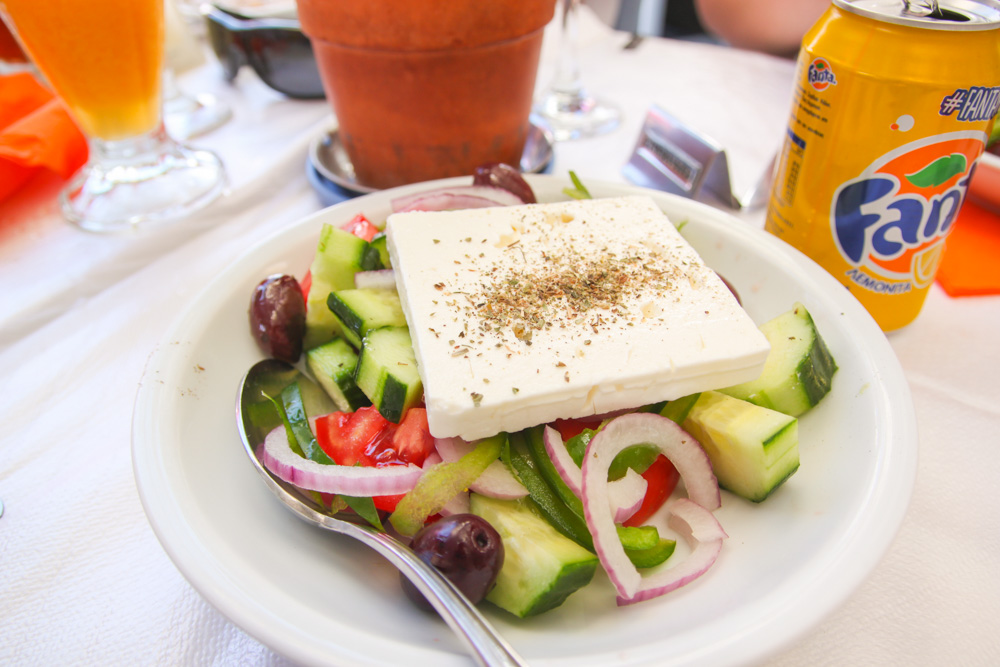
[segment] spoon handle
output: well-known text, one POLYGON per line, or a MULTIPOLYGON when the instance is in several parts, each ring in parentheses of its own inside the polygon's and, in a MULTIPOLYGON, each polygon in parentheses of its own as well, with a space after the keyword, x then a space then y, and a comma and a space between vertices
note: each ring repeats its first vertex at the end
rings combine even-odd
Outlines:
POLYGON ((324 521, 324 526, 335 532, 349 535, 368 545, 388 560, 408 578, 427 599, 456 634, 466 643, 477 663, 487 667, 512 666, 526 667, 527 664, 503 638, 499 636, 474 605, 469 602, 446 577, 393 537, 366 526, 344 522, 333 519, 330 526, 324 521))

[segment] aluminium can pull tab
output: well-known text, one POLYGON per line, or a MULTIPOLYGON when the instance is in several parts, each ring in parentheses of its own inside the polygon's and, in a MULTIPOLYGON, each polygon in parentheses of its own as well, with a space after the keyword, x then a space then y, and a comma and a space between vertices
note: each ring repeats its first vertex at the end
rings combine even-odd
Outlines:
POLYGON ((915 17, 940 17, 941 13, 938 2, 938 0, 903 0, 903 15, 915 17))

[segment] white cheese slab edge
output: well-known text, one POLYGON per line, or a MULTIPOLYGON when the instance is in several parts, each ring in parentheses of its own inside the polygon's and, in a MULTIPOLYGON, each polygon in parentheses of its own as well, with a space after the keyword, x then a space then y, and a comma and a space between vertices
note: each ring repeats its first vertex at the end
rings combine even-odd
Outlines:
POLYGON ((577 418, 640 406, 739 383, 759 377, 769 349, 766 339, 720 279, 701 259, 649 196, 615 198, 443 212, 413 212, 390 215, 386 224, 387 244, 423 385, 430 429, 434 436, 473 440, 504 431, 511 432, 562 418, 577 418), (611 295, 600 308, 588 297, 552 297, 552 293, 565 295, 567 284, 578 294, 611 295), (575 289, 588 276, 598 276, 590 288, 575 289))

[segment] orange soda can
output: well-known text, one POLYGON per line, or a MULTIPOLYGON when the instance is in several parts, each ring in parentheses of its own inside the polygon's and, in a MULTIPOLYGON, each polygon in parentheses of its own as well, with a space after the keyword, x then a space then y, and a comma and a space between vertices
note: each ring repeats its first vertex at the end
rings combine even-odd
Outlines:
POLYGON ((842 282, 867 309, 885 332, 903 327, 916 319, 932 283, 947 237, 962 206, 973 171, 985 147, 1000 100, 1000 3, 996 0, 940 0, 938 10, 926 16, 902 0, 833 0, 832 5, 804 37, 797 63, 796 83, 788 128, 776 168, 765 228, 805 253, 842 282))

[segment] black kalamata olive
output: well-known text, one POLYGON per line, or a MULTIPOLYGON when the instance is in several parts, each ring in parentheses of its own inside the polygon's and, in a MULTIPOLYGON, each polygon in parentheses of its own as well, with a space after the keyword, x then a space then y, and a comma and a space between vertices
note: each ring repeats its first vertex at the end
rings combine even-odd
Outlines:
POLYGON ((271 275, 255 288, 251 301, 249 316, 252 335, 263 352, 271 357, 291 363, 296 363, 301 355, 305 332, 306 314, 305 300, 298 282, 294 277, 287 275, 271 275))
MULTIPOLYGON (((420 558, 440 571, 474 604, 480 602, 493 587, 504 560, 504 549, 501 537, 490 523, 475 514, 458 514, 445 517, 424 527, 412 538, 411 547, 420 558)), ((401 577, 403 589, 409 598, 424 609, 432 609, 431 605, 406 577, 401 577)))
POLYGON ((717 271, 716 274, 734 296, 739 304, 742 305, 740 297, 738 293, 732 284, 728 281, 720 274, 717 271))
POLYGON ((537 203, 536 197, 531 187, 525 180, 518 169, 505 163, 488 163, 475 168, 473 176, 473 184, 492 186, 504 189, 518 197, 526 203, 537 203))

